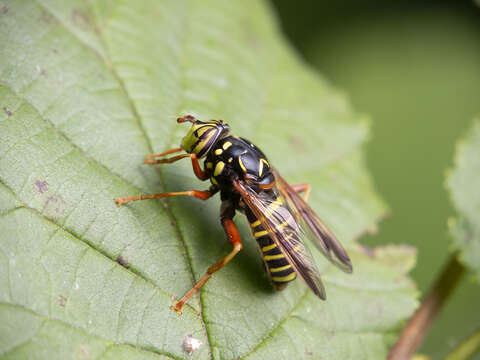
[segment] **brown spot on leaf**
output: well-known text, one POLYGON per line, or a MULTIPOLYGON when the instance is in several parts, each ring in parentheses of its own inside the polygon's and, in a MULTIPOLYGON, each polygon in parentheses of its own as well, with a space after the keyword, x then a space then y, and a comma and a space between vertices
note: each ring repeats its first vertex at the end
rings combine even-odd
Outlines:
POLYGON ((87 12, 83 10, 78 9, 74 9, 71 15, 73 23, 77 26, 84 29, 89 29, 91 26, 91 20, 87 12))
POLYGON ((47 199, 44 210, 44 214, 49 217, 55 218, 57 219, 63 216, 66 208, 67 204, 61 197, 56 195, 52 195, 47 199))
POLYGON ((0 15, 4 15, 8 13, 9 10, 7 6, 2 6, 0 9, 0 15))
POLYGON ((124 259, 121 255, 117 257, 116 262, 120 265, 124 267, 128 266, 129 264, 129 263, 125 258, 124 259))
POLYGON ((45 10, 41 12, 40 21, 41 21, 47 24, 55 23, 56 21, 52 14, 45 10))
POLYGON ((58 303, 61 307, 65 307, 65 306, 67 302, 67 298, 65 296, 61 295, 59 295, 57 299, 58 303))
POLYGON ((5 105, 3 108, 4 111, 9 117, 13 115, 13 114, 5 105))
POLYGON ((36 180, 34 184, 36 187, 39 193, 43 194, 44 192, 48 191, 48 183, 49 182, 45 181, 36 180))

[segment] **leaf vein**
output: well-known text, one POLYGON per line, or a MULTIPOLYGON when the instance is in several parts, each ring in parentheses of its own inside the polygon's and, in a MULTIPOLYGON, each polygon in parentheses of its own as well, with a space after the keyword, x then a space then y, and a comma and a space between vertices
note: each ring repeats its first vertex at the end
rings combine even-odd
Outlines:
MULTIPOLYGON (((109 343, 112 341, 97 335, 93 335, 89 333, 84 329, 59 319, 55 319, 47 317, 31 309, 25 308, 24 306, 17 304, 13 304, 5 302, 0 302, 0 306, 6 306, 15 308, 43 319, 42 326, 47 321, 55 322, 64 326, 68 327, 72 329, 80 332, 88 336, 91 336, 109 343)), ((148 353, 154 355, 166 356, 176 360, 181 360, 181 359, 167 352, 156 350, 142 346, 134 345, 126 342, 124 343, 113 343, 117 346, 120 345, 127 346, 135 350, 140 350, 148 353)))

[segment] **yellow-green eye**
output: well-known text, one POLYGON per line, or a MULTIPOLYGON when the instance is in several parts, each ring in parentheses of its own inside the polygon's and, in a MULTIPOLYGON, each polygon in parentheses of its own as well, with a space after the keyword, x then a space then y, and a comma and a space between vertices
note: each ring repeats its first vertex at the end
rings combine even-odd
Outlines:
POLYGON ((213 120, 205 122, 199 121, 197 120, 192 126, 186 136, 182 139, 181 146, 187 153, 196 153, 198 158, 204 157, 210 148, 224 135, 228 133, 230 127, 226 123, 220 120, 213 120))

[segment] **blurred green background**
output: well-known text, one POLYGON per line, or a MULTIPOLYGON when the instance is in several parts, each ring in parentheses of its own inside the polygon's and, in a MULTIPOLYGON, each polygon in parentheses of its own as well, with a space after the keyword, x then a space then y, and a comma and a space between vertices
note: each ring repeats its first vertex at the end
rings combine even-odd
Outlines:
MULTIPOLYGON (((429 288, 451 252, 451 243, 447 231, 447 220, 454 212, 444 185, 446 169, 451 167, 456 142, 465 132, 476 115, 480 114, 480 9, 472 1, 404 1, 388 2, 373 0, 346 1, 278 0, 272 2, 277 12, 282 29, 292 44, 304 58, 330 80, 334 86, 346 92, 357 111, 368 114, 372 120, 372 138, 367 147, 368 166, 373 175, 378 190, 391 207, 391 215, 380 223, 378 234, 364 237, 361 241, 367 244, 408 243, 418 248, 418 263, 412 274, 422 294, 429 288)), ((436 359, 442 358, 464 337, 480 325, 480 286, 467 275, 438 317, 419 352, 436 359)))

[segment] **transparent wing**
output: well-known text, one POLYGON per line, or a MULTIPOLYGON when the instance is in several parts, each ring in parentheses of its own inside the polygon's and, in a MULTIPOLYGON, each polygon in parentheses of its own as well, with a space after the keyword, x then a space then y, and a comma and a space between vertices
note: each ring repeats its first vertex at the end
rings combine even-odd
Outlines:
POLYGON ((306 229, 307 236, 324 255, 328 259, 334 264, 347 273, 352 273, 352 266, 350 258, 340 243, 329 229, 322 222, 319 218, 306 202, 298 194, 276 171, 272 169, 276 180, 277 187, 281 194, 286 200, 287 205, 293 214, 299 214, 296 219, 299 224, 306 229))
POLYGON ((252 189, 249 185, 241 181, 235 181, 234 186, 241 195, 244 202, 260 222, 286 258, 297 274, 318 297, 325 300, 326 296, 325 291, 321 281, 319 273, 309 249, 305 245, 303 241, 306 235, 303 229, 297 222, 294 215, 278 195, 273 188, 268 196, 266 193, 258 193, 252 189))

